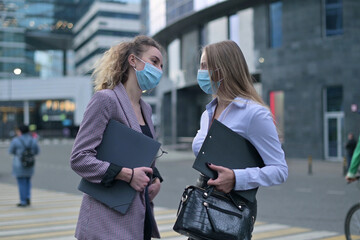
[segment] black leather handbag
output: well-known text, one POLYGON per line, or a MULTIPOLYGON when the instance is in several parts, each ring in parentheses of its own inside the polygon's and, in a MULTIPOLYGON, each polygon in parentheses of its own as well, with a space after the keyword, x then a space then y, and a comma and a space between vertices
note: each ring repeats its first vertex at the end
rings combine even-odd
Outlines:
POLYGON ((250 214, 250 209, 243 203, 236 203, 230 194, 221 194, 215 191, 213 187, 206 188, 206 189, 193 186, 187 186, 182 196, 177 214, 177 219, 174 225, 173 230, 192 239, 223 240, 250 240, 254 222, 254 218, 250 214))

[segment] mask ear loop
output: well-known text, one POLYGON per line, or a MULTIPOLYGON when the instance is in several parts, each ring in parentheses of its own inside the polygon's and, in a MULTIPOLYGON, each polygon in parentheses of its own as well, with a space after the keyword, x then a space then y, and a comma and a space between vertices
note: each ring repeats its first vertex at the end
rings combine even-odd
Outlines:
MULTIPOLYGON (((129 63, 129 64, 135 71, 139 71, 136 69, 136 64, 132 65, 129 63)), ((136 58, 137 58, 133 53, 132 55, 136 58)))
POLYGON ((219 69, 220 71, 220 68, 216 68, 213 72, 212 70, 210 77, 211 85, 213 91, 213 93, 215 89, 216 91, 216 93, 212 95, 217 95, 217 91, 218 91, 222 81, 225 79, 223 78, 222 78, 217 81, 216 82, 211 79, 212 75, 213 75, 212 73, 214 73, 218 71, 220 75, 219 69))

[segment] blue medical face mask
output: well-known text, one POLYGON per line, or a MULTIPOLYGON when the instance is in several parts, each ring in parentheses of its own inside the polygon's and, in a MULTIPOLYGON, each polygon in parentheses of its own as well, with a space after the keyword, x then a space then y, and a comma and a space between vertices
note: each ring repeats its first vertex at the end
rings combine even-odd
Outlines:
MULTIPOLYGON (((218 89, 220 85, 221 80, 215 83, 216 82, 211 81, 210 77, 209 72, 208 70, 203 70, 199 69, 197 75, 197 80, 200 87, 206 94, 216 94, 218 89)), ((210 73, 211 74, 212 74, 211 70, 210 73)))
POLYGON ((139 57, 135 56, 137 58, 144 63, 145 63, 145 65, 144 69, 139 71, 134 67, 136 74, 137 79, 140 89, 144 91, 152 89, 156 87, 160 81, 163 72, 151 64, 142 60, 139 57))

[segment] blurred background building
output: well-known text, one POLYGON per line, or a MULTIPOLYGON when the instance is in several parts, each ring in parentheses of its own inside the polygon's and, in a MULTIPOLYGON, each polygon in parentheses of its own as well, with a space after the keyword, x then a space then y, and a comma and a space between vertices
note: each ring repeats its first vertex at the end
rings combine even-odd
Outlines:
POLYGON ((0 0, 0 139, 8 139, 14 135, 14 128, 22 123, 30 124, 42 137, 53 137, 75 135, 86 106, 93 92, 90 74, 95 61, 111 46, 141 33, 152 36, 162 44, 166 51, 164 78, 156 89, 145 94, 144 99, 153 106, 155 124, 161 142, 178 147, 189 147, 191 142, 199 127, 200 117, 211 97, 204 94, 197 84, 196 77, 202 46, 228 39, 235 41, 243 51, 251 72, 256 80, 255 86, 274 114, 287 157, 308 157, 338 160, 342 158, 346 134, 351 131, 358 135, 360 130, 358 108, 360 101, 360 70, 358 66, 360 29, 360 1, 354 0, 115 0, 0 0))
MULTIPOLYGON (((275 117, 285 152, 288 157, 309 157, 338 160, 342 159, 346 133, 350 131, 360 134, 359 115, 355 113, 360 102, 360 69, 358 65, 359 58, 360 18, 360 0, 284 0, 280 1, 252 0, 150 0, 150 33, 167 49, 166 75, 157 89, 162 104, 161 113, 161 135, 164 142, 175 144, 190 142, 198 130, 200 117, 210 99, 197 87, 196 76, 202 46, 228 39, 235 41, 243 51, 251 72, 257 81, 256 88, 268 104, 275 117), (163 11, 161 16, 152 17, 152 5, 157 5, 163 11), (153 25, 152 18, 158 21, 153 25)), ((161 14, 157 11, 153 14, 161 14)))
POLYGON ((92 94, 92 83, 90 77, 92 66, 102 53, 111 46, 125 39, 138 35, 141 29, 140 18, 141 0, 45 0, 1 0, 0 5, 1 22, 0 28, 0 138, 5 139, 13 136, 15 127, 23 123, 30 124, 32 129, 37 131, 41 137, 74 136, 81 121, 84 110, 92 94))

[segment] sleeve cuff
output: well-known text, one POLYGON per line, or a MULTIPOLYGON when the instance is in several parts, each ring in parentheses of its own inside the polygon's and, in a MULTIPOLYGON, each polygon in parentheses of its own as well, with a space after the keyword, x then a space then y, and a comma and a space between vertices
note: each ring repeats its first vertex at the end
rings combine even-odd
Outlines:
POLYGON ((156 167, 154 167, 153 170, 153 178, 159 178, 160 182, 163 182, 163 179, 160 173, 156 167))
POLYGON ((355 174, 348 172, 347 175, 347 177, 351 178, 355 178, 357 176, 355 174))
POLYGON ((233 169, 233 171, 235 175, 235 181, 234 190, 237 191, 242 190, 246 190, 247 188, 246 184, 248 180, 247 179, 247 175, 244 169, 233 169))
POLYGON ((113 186, 115 182, 115 178, 119 173, 122 169, 123 168, 114 164, 110 163, 110 164, 101 182, 105 187, 109 187, 113 186))

